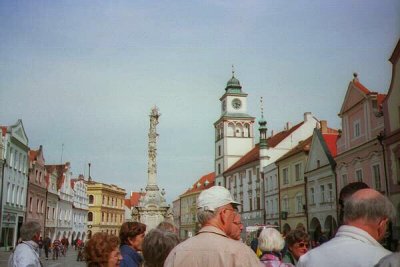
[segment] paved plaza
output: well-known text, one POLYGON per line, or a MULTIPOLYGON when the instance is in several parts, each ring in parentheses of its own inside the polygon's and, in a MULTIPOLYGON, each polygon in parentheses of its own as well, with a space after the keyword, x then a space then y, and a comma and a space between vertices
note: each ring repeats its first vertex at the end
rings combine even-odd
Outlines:
MULTIPOLYGON (((58 260, 53 260, 51 259, 52 255, 49 255, 49 260, 46 260, 44 256, 44 250, 42 251, 41 260, 43 264, 44 267, 59 267, 63 266, 68 267, 82 267, 86 266, 85 262, 76 261, 77 255, 77 251, 70 247, 65 257, 63 256, 59 257, 58 260)), ((8 252, 0 251, 0 266, 7 266, 8 259, 11 253, 12 252, 8 252)))

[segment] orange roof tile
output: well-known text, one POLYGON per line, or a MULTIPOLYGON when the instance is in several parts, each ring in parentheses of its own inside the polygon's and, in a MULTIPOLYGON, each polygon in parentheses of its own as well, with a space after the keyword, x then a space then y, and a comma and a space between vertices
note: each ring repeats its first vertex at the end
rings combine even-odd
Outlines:
POLYGON ((126 199, 124 199, 124 204, 129 208, 136 206, 139 204, 139 200, 141 195, 140 196, 140 192, 131 192, 130 198, 126 199))
POLYGON ((215 185, 215 172, 211 172, 203 176, 194 183, 193 186, 182 195, 180 196, 184 196, 195 192, 199 192, 203 190, 207 189, 215 185), (208 183, 205 182, 208 181, 208 183))
POLYGON ((276 161, 277 162, 287 158, 300 152, 308 152, 310 149, 311 142, 312 140, 312 136, 311 136, 306 139, 302 141, 300 141, 298 145, 285 154, 276 161))
POLYGON ((239 167, 243 166, 252 162, 260 160, 259 159, 259 144, 256 144, 254 148, 252 149, 229 168, 223 173, 225 173, 229 172, 239 167))
POLYGON ((2 136, 4 137, 6 135, 7 131, 7 126, 0 126, 0 127, 2 131, 2 136))
POLYGON ((68 167, 67 168, 68 163, 64 164, 52 165, 45 165, 46 170, 51 173, 55 171, 56 171, 57 179, 57 190, 59 190, 62 186, 64 182, 65 178, 65 177, 64 173, 67 171, 68 167))
POLYGON ((36 160, 39 150, 29 150, 29 161, 32 162, 36 160))
POLYGON ((330 152, 332 157, 335 157, 337 154, 337 145, 336 145, 339 134, 337 133, 324 133, 322 135, 328 148, 330 152))
MULTIPOLYGON (((223 173, 225 173, 229 172, 237 168, 258 160, 259 160, 259 144, 256 144, 255 147, 248 152, 229 168, 223 173)), ((276 146, 301 126, 305 122, 301 122, 287 130, 282 131, 268 138, 267 141, 268 147, 272 147, 272 148, 276 146)))

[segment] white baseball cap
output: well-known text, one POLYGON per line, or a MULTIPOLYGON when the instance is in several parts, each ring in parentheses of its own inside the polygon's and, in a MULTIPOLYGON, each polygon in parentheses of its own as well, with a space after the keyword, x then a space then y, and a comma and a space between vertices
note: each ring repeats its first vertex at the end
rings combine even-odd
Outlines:
POLYGON ((197 203, 197 208, 200 209, 206 210, 213 211, 218 208, 227 204, 232 204, 236 206, 241 204, 233 200, 233 199, 229 191, 225 187, 219 186, 214 186, 210 188, 201 192, 198 198, 197 203))

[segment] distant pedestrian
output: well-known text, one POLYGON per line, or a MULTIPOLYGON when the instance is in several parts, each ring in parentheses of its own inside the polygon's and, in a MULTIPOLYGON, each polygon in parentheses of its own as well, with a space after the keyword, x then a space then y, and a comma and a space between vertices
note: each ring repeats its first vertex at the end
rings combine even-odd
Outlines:
POLYGON ((197 214, 198 220, 202 227, 197 234, 197 235, 186 240, 178 245, 171 251, 166 260, 164 266, 167 267, 203 267, 207 266, 220 267, 245 267, 262 266, 255 253, 246 245, 239 241, 243 227, 240 216, 237 210, 238 202, 234 201, 229 191, 225 188, 221 186, 214 186, 201 192, 198 198, 197 203, 198 210, 197 214))
POLYGON ((39 251, 39 257, 41 257, 42 250, 43 246, 43 240, 41 236, 38 241, 39 251))
POLYGON ((53 260, 57 260, 58 259, 62 243, 61 245, 61 243, 59 239, 55 239, 53 242, 53 248, 52 250, 53 260))
POLYGON ((262 233, 263 228, 259 228, 256 233, 256 235, 252 240, 250 244, 251 249, 256 253, 257 253, 258 245, 258 239, 260 235, 261 231, 262 233))
POLYGON ((311 250, 300 258, 297 267, 318 267, 316 266, 333 267, 374 266, 381 258, 392 253, 386 249, 378 242, 383 239, 386 232, 387 224, 389 220, 395 218, 395 208, 388 198, 377 191, 372 189, 361 189, 354 193, 344 202, 343 224, 339 229, 334 238, 318 247, 311 250))
POLYGON ((144 266, 147 267, 163 267, 165 260, 170 252, 180 241, 176 233, 169 230, 162 230, 155 228, 157 229, 153 229, 145 236, 142 247, 143 248, 144 266))
POLYGON ((290 263, 282 263, 282 256, 281 252, 285 244, 285 241, 279 231, 273 228, 266 228, 259 234, 258 243, 258 247, 261 251, 261 255, 260 260, 262 264, 266 267, 295 267, 290 263))
POLYGON ((8 263, 8 267, 23 267, 27 266, 32 267, 38 267, 42 266, 39 256, 39 247, 38 242, 40 237, 41 231, 41 227, 39 223, 34 221, 30 221, 25 223, 21 226, 20 233, 21 243, 17 245, 14 251, 10 256, 8 263))
POLYGON ((51 240, 49 236, 48 236, 44 238, 43 244, 45 253, 45 257, 47 261, 48 259, 49 252, 51 245, 51 240))
POLYGON ((142 257, 138 252, 142 251, 142 245, 146 229, 146 225, 139 222, 126 222, 121 225, 119 236, 121 244, 120 250, 123 258, 120 264, 123 267, 139 267, 143 261, 142 257))
POLYGON ((102 232, 98 232, 93 235, 86 244, 84 252, 85 256, 85 259, 87 263, 87 267, 116 267, 120 266, 120 262, 122 259, 119 248, 119 241, 118 237, 107 233, 102 232))

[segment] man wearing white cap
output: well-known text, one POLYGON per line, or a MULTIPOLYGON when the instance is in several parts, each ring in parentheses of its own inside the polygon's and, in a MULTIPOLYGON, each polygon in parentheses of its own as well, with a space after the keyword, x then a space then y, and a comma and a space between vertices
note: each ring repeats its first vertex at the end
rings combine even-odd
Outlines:
POLYGON ((241 232, 243 228, 240 216, 237 212, 237 206, 241 204, 233 200, 229 192, 226 188, 219 186, 214 186, 206 190, 202 191, 197 200, 197 212, 198 220, 202 227, 196 236, 192 237, 181 243, 170 252, 164 264, 165 267, 176 266, 174 267, 188 266, 193 267, 216 266, 245 266, 261 266, 259 260, 253 251, 247 246, 239 241, 241 232))

